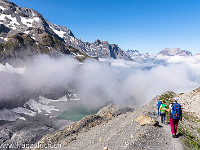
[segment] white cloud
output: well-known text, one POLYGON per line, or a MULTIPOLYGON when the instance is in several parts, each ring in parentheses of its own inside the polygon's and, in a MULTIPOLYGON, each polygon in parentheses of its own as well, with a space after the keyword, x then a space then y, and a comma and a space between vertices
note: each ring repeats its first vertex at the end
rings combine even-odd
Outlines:
POLYGON ((36 57, 34 63, 29 61, 25 67, 24 74, 12 74, 12 76, 4 75, 1 71, 0 86, 0 99, 17 92, 21 91, 22 89, 37 90, 47 85, 56 86, 63 86, 67 87, 73 85, 78 91, 79 96, 87 103, 98 105, 108 101, 112 101, 123 104, 138 104, 142 105, 150 101, 153 97, 166 91, 185 92, 192 90, 200 85, 200 62, 199 56, 179 59, 179 57, 174 57, 168 60, 168 64, 163 65, 131 62, 122 60, 108 60, 111 64, 103 62, 101 61, 106 61, 105 59, 100 61, 92 60, 88 60, 82 65, 77 61, 70 57, 52 58, 45 55, 36 57))

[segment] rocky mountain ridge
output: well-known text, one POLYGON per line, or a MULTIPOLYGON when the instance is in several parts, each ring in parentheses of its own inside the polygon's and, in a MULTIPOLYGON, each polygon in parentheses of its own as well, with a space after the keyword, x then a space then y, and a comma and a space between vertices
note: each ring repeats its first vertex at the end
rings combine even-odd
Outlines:
MULTIPOLYGON (((0 45, 0 50, 2 54, 7 50, 5 45, 10 45, 6 43, 14 36, 18 35, 25 35, 29 38, 29 42, 31 39, 31 44, 32 50, 29 49, 28 52, 30 55, 30 50, 32 54, 39 53, 47 53, 52 50, 55 50, 60 53, 65 54, 70 54, 72 48, 72 55, 74 55, 74 49, 78 49, 75 51, 80 51, 78 55, 87 55, 93 57, 105 58, 105 57, 117 59, 133 60, 129 56, 116 45, 114 44, 109 44, 108 42, 104 41, 97 40, 93 43, 79 41, 68 28, 54 24, 45 19, 41 14, 36 11, 32 9, 17 6, 17 5, 7 0, 0 0, 0 45)), ((12 53, 17 53, 19 49, 26 49, 30 43, 23 43, 21 45, 26 47, 21 47, 13 45, 12 53), (17 47, 17 49, 14 48, 17 47)), ((9 56, 3 54, 2 58, 9 57, 13 57, 13 55, 9 56)))

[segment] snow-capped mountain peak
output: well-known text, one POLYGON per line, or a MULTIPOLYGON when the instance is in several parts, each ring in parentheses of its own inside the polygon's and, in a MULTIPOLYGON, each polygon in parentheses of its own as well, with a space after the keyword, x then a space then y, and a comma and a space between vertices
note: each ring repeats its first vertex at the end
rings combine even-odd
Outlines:
POLYGON ((157 54, 159 55, 174 56, 176 55, 181 56, 192 56, 192 53, 188 51, 180 49, 181 48, 170 48, 172 49, 168 48, 166 48, 164 49, 157 54))

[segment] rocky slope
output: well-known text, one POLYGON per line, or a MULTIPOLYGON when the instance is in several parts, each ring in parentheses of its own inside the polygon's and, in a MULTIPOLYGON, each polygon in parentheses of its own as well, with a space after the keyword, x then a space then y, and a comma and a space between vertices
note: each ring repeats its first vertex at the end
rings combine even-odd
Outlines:
POLYGON ((134 149, 138 150, 143 149, 151 149, 162 150, 166 149, 175 150, 182 150, 186 148, 182 143, 180 138, 173 139, 171 136, 170 127, 169 125, 161 124, 158 126, 151 126, 147 125, 145 126, 141 126, 134 120, 140 115, 145 115, 160 121, 160 118, 157 118, 157 110, 156 103, 163 95, 160 96, 157 96, 150 102, 146 105, 140 108, 134 107, 126 107, 125 111, 121 111, 115 106, 105 108, 95 115, 88 116, 77 122, 71 126, 60 131, 44 136, 39 142, 41 144, 49 143, 53 145, 53 144, 60 143, 62 147, 61 149, 70 150, 93 149, 102 149, 106 147, 109 149, 126 150, 130 150, 134 149), (122 112, 120 113, 116 115, 116 112, 122 112))
POLYGON ((198 88, 192 91, 187 93, 183 93, 178 96, 180 100, 180 105, 181 103, 185 111, 192 113, 195 115, 200 118, 200 109, 199 111, 200 105, 200 88, 198 88))
POLYGON ((5 61, 7 59, 19 58, 35 54, 42 53, 48 53, 53 50, 59 53, 64 54, 70 54, 74 55, 78 57, 88 55, 92 57, 107 58, 111 57, 115 59, 119 59, 132 60, 129 56, 116 45, 114 44, 109 44, 108 42, 104 41, 97 40, 93 43, 83 42, 80 40, 78 40, 68 28, 53 24, 45 19, 41 14, 36 11, 32 9, 17 6, 17 5, 9 1, 5 0, 0 0, 0 43, 1 61, 5 61), (25 56, 22 55, 25 54, 25 56))

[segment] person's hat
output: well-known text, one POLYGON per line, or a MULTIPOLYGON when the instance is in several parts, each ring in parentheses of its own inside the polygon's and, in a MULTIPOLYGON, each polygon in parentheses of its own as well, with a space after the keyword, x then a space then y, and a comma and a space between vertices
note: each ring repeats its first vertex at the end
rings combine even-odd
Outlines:
POLYGON ((176 97, 175 96, 174 101, 178 101, 178 98, 176 97))

